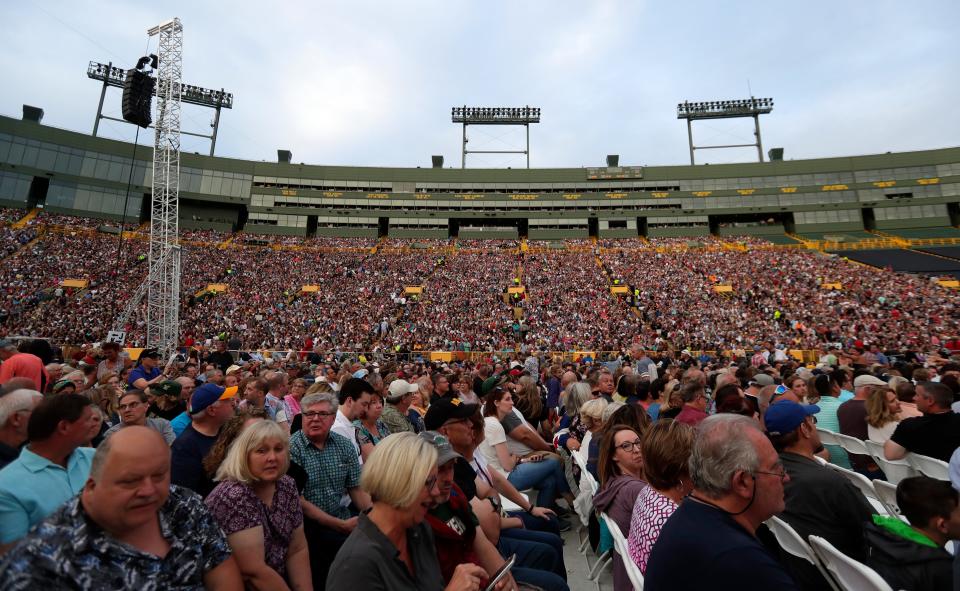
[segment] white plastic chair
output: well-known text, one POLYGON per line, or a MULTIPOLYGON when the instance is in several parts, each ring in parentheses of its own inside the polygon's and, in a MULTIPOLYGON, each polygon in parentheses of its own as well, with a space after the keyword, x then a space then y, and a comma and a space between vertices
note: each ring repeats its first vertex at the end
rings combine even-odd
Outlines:
POLYGON ((886 506, 881 502, 870 480, 864 476, 851 470, 832 464, 828 464, 828 467, 836 471, 842 475, 855 486, 857 487, 878 514, 887 514, 886 506))
POLYGON ((633 561, 628 550, 627 542, 618 526, 609 516, 604 513, 600 513, 600 516, 606 524, 614 541, 614 549, 620 556, 626 572, 631 583, 636 591, 642 591, 644 584, 643 576, 637 566, 633 561))
POLYGON ((822 537, 810 535, 809 540, 810 545, 827 570, 845 591, 894 591, 877 572, 865 565, 843 554, 822 537))
POLYGON ((839 442, 836 436, 836 433, 832 431, 818 427, 817 431, 820 437, 821 443, 825 445, 839 445, 839 442))
POLYGON ((815 566, 833 590, 840 591, 832 577, 823 567, 820 561, 808 543, 787 523, 776 516, 773 516, 765 522, 777 540, 778 544, 786 553, 804 560, 815 566))
POLYGON ((869 440, 864 442, 867 449, 870 454, 884 473, 888 482, 896 486, 902 479, 915 476, 916 472, 910 463, 907 459, 893 460, 886 459, 883 449, 883 444, 869 440))
POLYGON ((835 433, 834 435, 839 445, 845 449, 848 453, 852 454, 865 455, 869 456, 870 454, 863 441, 854 437, 840 433, 835 433))
POLYGON ((908 456, 908 460, 915 469, 928 477, 940 480, 949 481, 949 467, 947 463, 941 460, 927 456, 913 453, 908 456))
POLYGON ((906 518, 901 513, 896 501, 896 492, 897 486, 887 481, 877 480, 873 480, 872 485, 880 502, 885 506, 889 515, 897 517, 906 522, 906 518))

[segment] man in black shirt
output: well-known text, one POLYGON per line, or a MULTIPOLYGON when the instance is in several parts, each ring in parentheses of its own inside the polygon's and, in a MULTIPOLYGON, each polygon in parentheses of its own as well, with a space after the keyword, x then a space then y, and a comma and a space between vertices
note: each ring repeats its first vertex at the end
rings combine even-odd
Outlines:
POLYGON ((888 460, 900 459, 910 452, 935 458, 948 463, 952 454, 960 445, 960 414, 952 413, 953 394, 951 389, 944 384, 932 382, 922 382, 918 384, 914 401, 924 416, 905 419, 899 424, 891 437, 884 445, 884 454, 888 460))
MULTIPOLYGON (((788 523, 805 540, 810 534, 824 537, 840 551, 859 561, 863 561, 863 527, 869 522, 874 511, 861 492, 839 473, 818 463, 813 455, 823 449, 813 416, 821 409, 814 405, 802 405, 786 399, 770 405, 764 418, 769 436, 789 477, 784 486, 786 509, 778 516, 788 523)), ((787 561, 803 589, 830 589, 829 585, 811 564, 800 561, 787 561)))
POLYGON ((231 354, 227 349, 227 342, 222 340, 216 340, 216 350, 210 353, 206 358, 206 362, 216 365, 221 371, 225 372, 230 366, 234 364, 234 360, 231 354))

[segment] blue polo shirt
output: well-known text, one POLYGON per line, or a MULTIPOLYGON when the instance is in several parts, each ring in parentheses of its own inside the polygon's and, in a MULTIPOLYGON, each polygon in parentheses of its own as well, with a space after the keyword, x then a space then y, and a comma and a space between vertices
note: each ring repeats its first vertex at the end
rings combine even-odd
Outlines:
POLYGON ((94 448, 77 448, 68 459, 66 469, 32 452, 27 446, 21 452, 19 457, 0 471, 0 543, 6 544, 24 537, 31 528, 81 491, 89 475, 94 448))
POLYGON ((148 381, 148 382, 160 375, 162 371, 158 366, 148 371, 143 365, 138 365, 128 374, 127 389, 135 389, 134 385, 137 380, 142 378, 148 381))

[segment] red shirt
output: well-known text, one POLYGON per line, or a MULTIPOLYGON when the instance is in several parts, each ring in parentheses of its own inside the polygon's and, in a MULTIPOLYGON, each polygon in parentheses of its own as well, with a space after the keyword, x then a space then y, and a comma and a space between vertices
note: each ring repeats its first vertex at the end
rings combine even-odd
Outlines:
POLYGON ((33 354, 25 353, 16 353, 0 365, 0 384, 4 384, 14 377, 20 377, 32 379, 34 383, 34 389, 42 393, 46 386, 49 378, 41 359, 33 354))

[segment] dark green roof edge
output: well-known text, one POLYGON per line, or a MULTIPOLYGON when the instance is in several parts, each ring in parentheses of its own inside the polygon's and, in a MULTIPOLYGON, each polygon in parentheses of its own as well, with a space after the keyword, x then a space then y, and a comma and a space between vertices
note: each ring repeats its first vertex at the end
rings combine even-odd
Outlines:
MULTIPOLYGON (((415 182, 541 182, 597 182, 586 180, 586 168, 494 169, 360 167, 286 164, 182 153, 181 164, 187 167, 264 176, 314 179, 415 182)), ((668 166, 643 166, 643 180, 689 180, 792 175, 935 165, 960 162, 960 146, 940 149, 880 154, 758 163, 668 166)), ((0 132, 76 148, 129 157, 133 151, 130 143, 38 124, 0 115, 0 132)), ((137 159, 149 160, 149 152, 141 151, 137 159)), ((610 181, 627 179, 605 179, 610 181)))

